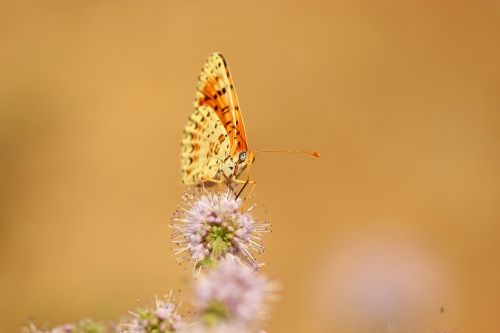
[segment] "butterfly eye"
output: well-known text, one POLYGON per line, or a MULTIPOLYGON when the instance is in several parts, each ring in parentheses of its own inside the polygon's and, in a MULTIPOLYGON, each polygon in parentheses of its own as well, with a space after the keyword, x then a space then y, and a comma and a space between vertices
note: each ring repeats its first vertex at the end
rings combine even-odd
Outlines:
POLYGON ((240 162, 244 162, 245 161, 247 156, 246 152, 241 152, 239 156, 239 160, 240 162))

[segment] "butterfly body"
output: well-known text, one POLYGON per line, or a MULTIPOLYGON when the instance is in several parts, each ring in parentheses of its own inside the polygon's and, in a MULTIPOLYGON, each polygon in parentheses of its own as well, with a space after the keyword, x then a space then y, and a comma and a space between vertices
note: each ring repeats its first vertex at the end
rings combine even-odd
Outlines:
POLYGON ((230 180, 235 180, 239 175, 253 159, 253 152, 249 151, 241 112, 229 69, 225 60, 220 53, 212 53, 202 69, 199 77, 194 104, 195 111, 190 115, 181 144, 181 160, 182 182, 189 185, 198 184, 207 180, 219 180, 223 177, 230 180))

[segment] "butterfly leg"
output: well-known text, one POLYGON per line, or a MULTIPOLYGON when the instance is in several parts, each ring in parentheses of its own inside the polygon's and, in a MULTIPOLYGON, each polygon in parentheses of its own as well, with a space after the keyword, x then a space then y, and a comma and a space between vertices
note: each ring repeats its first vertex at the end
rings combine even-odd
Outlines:
POLYGON ((218 179, 214 178, 202 177, 201 179, 203 186, 204 187, 205 187, 204 183, 210 183, 217 184, 221 187, 224 182, 224 180, 222 178, 218 179))
POLYGON ((243 202, 242 209, 244 209, 246 203, 249 198, 251 198, 256 186, 256 181, 248 179, 245 181, 237 179, 236 180, 235 178, 234 183, 243 184, 243 185, 236 197, 237 198, 240 196, 248 184, 251 184, 251 188, 248 194, 249 195, 246 195, 243 202))
POLYGON ((252 185, 251 190, 250 190, 248 195, 246 196, 245 201, 245 203, 247 199, 252 197, 253 194, 256 186, 256 181, 250 181, 249 179, 249 181, 252 185))
POLYGON ((235 195, 235 187, 231 178, 227 176, 223 173, 222 172, 222 176, 225 180, 226 185, 235 195))
POLYGON ((202 185, 205 189, 205 183, 211 183, 217 185, 219 193, 220 192, 222 192, 224 184, 225 184, 227 188, 233 192, 236 195, 234 185, 231 179, 227 176, 223 174, 222 175, 219 179, 214 178, 202 177, 202 185))
POLYGON ((247 180, 242 187, 236 196, 236 199, 240 198, 239 197, 242 193, 246 187, 249 183, 249 181, 247 180))

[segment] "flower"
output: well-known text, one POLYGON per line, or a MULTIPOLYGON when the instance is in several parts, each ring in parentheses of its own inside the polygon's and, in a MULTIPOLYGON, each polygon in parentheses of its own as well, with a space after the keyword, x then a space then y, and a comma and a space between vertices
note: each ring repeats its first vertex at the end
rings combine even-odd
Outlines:
POLYGON ((221 322, 236 322, 247 325, 254 323, 261 313, 265 306, 265 300, 271 297, 272 286, 265 277, 259 275, 254 271, 245 266, 233 262, 223 261, 215 269, 204 274, 198 279, 196 287, 196 304, 203 321, 207 326, 214 326, 221 322))
POLYGON ((130 321, 119 325, 121 328, 121 332, 126 333, 148 333, 152 332, 157 333, 167 333, 176 332, 185 327, 182 317, 176 312, 178 307, 173 301, 172 296, 172 292, 163 300, 156 298, 156 304, 154 309, 139 309, 136 313, 128 311, 134 317, 130 321))
POLYGON ((244 325, 238 323, 230 322, 228 323, 222 323, 215 326, 210 327, 203 324, 194 325, 190 327, 181 333, 252 333, 256 332, 254 331, 244 325))
POLYGON ((185 260, 193 260, 196 268, 213 266, 222 259, 228 259, 241 262, 256 270, 259 266, 254 257, 253 253, 262 253, 264 249, 262 233, 269 231, 270 224, 266 221, 262 222, 255 220, 251 214, 255 205, 243 210, 243 200, 236 197, 231 189, 224 191, 215 191, 211 192, 205 188, 201 189, 196 188, 182 196, 182 203, 172 219, 173 236, 172 241, 178 246, 173 250, 175 255, 180 256, 178 262, 185 260))
POLYGON ((75 323, 70 323, 57 326, 49 329, 43 328, 39 328, 32 322, 28 324, 28 326, 23 328, 23 333, 103 333, 108 331, 104 325, 93 321, 89 319, 85 319, 79 321, 75 323))

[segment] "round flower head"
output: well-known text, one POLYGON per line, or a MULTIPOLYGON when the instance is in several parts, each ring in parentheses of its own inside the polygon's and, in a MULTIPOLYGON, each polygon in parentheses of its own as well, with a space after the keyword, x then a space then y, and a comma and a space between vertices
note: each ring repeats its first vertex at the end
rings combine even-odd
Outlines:
POLYGON ((172 219, 173 235, 173 241, 178 247, 174 249, 174 255, 179 255, 178 263, 184 260, 193 260, 197 268, 212 266, 222 259, 236 260, 245 264, 254 269, 259 268, 253 254, 263 252, 262 233, 269 230, 269 223, 256 221, 250 213, 255 206, 251 206, 247 209, 242 209, 243 199, 235 197, 232 190, 210 192, 204 188, 184 194, 182 203, 172 219))
POLYGON ((152 332, 157 333, 166 333, 177 332, 185 327, 181 316, 177 312, 177 307, 172 298, 172 292, 163 300, 155 299, 155 309, 140 309, 136 311, 138 313, 128 312, 134 317, 126 323, 120 323, 121 331, 119 332, 128 333, 148 333, 152 332))
POLYGON ((190 327, 186 330, 181 333, 254 333, 254 331, 244 325, 238 323, 232 322, 226 322, 228 323, 223 323, 213 326, 207 326, 203 324, 197 324, 190 327))
POLYGON ((221 322, 236 322, 247 325, 251 324, 257 320, 264 309, 265 301, 271 296, 272 286, 266 279, 247 267, 234 262, 222 261, 215 270, 210 271, 204 274, 198 279, 196 287, 196 305, 204 323, 208 326, 214 326, 221 322))
POLYGON ((28 324, 28 326, 23 328, 22 332, 25 333, 103 333, 109 330, 102 324, 93 321, 89 319, 85 319, 79 321, 75 323, 71 323, 53 327, 49 329, 43 328, 39 328, 32 322, 28 324))

